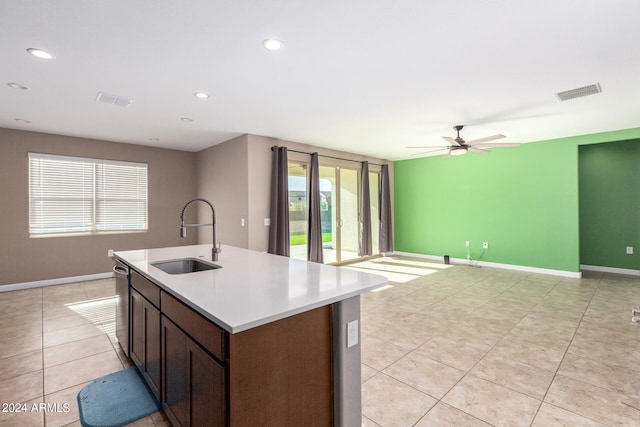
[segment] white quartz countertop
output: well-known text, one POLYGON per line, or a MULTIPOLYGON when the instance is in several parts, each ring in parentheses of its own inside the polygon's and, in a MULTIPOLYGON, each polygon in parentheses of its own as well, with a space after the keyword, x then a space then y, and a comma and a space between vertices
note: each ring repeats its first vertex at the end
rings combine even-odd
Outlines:
POLYGON ((201 245, 114 252, 114 257, 121 260, 200 313, 230 333, 236 333, 365 293, 387 283, 386 277, 343 268, 315 263, 244 249, 223 245, 218 261, 213 262, 223 268, 186 274, 168 274, 150 264, 159 261, 196 257, 211 262, 211 245, 201 245))

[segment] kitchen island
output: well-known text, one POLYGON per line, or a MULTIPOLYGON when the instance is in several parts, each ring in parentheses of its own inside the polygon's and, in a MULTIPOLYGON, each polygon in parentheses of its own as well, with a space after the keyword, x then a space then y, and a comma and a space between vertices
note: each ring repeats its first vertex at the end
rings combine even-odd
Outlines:
POLYGON ((360 318, 359 295, 386 284, 386 277, 232 247, 224 246, 214 269, 183 274, 170 274, 160 269, 160 262, 184 259, 195 259, 211 263, 211 245, 166 248, 116 252, 113 256, 130 267, 130 356, 145 378, 174 425, 196 425, 359 426, 361 417, 359 324, 360 318))

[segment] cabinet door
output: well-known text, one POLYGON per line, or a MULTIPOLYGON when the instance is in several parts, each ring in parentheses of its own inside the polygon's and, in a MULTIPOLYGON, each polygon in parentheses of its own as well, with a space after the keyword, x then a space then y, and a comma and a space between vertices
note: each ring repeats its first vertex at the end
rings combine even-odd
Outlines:
POLYGON ((131 342, 130 356, 142 374, 157 399, 160 400, 161 369, 160 358, 161 349, 160 346, 160 311, 148 301, 138 292, 133 288, 131 288, 130 296, 131 302, 131 316, 130 320, 131 342))
POLYGON ((160 392, 161 388, 161 336, 160 311, 148 301, 144 299, 145 327, 145 373, 148 379, 149 386, 159 402, 161 398, 160 392))
POLYGON ((162 371, 164 380, 163 383, 162 404, 165 411, 170 420, 172 425, 179 426, 184 426, 188 425, 188 395, 187 381, 186 344, 187 336, 172 322, 162 315, 162 333, 163 367, 162 371))
POLYGON ((190 389, 190 426, 226 426, 226 405, 225 400, 226 392, 225 369, 191 340, 187 340, 186 347, 188 362, 188 378, 190 389))
POLYGON ((135 289, 131 288, 130 291, 130 340, 131 344, 130 353, 130 357, 138 368, 143 372, 144 350, 144 311, 143 304, 144 298, 135 289))
POLYGON ((224 426, 226 421, 226 407, 225 400, 226 390, 225 369, 208 354, 179 328, 166 317, 162 316, 163 354, 163 407, 172 424, 176 426, 224 426))

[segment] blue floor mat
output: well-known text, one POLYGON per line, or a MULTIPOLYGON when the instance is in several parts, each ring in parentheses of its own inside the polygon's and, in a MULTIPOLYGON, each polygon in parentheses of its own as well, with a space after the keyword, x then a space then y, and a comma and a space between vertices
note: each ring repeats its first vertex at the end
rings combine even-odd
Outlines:
POLYGON ((113 373, 97 379, 83 388, 79 393, 77 397, 80 415, 80 421, 84 427, 113 427, 122 426, 161 410, 160 406, 136 368, 133 367, 113 373))

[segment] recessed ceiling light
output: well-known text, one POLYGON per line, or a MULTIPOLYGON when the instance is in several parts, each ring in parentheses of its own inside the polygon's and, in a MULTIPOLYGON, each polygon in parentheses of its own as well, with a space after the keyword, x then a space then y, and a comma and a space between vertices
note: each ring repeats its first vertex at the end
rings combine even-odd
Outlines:
POLYGON ((159 138, 152 137, 147 139, 150 141, 151 142, 159 142, 159 138))
POLYGON ((28 47, 27 52, 36 57, 44 59, 53 59, 54 57, 52 54, 43 50, 35 48, 29 48, 28 47))
POLYGON ((191 118, 187 117, 183 117, 182 116, 181 121, 186 122, 192 122, 195 121, 191 118))
POLYGON ((201 92, 197 92, 193 94, 195 95, 194 96, 201 99, 205 99, 209 98, 209 95, 207 93, 201 92))
POLYGON ((9 82, 11 83, 7 83, 8 86, 15 89, 22 90, 29 90, 30 88, 26 86, 13 82, 9 82))
POLYGON ((25 119, 19 118, 15 118, 15 121, 21 123, 29 124, 32 122, 30 121, 25 119))
POLYGON ((262 43, 263 47, 268 50, 273 51, 277 51, 282 49, 284 45, 281 41, 274 39, 265 39, 262 43))

